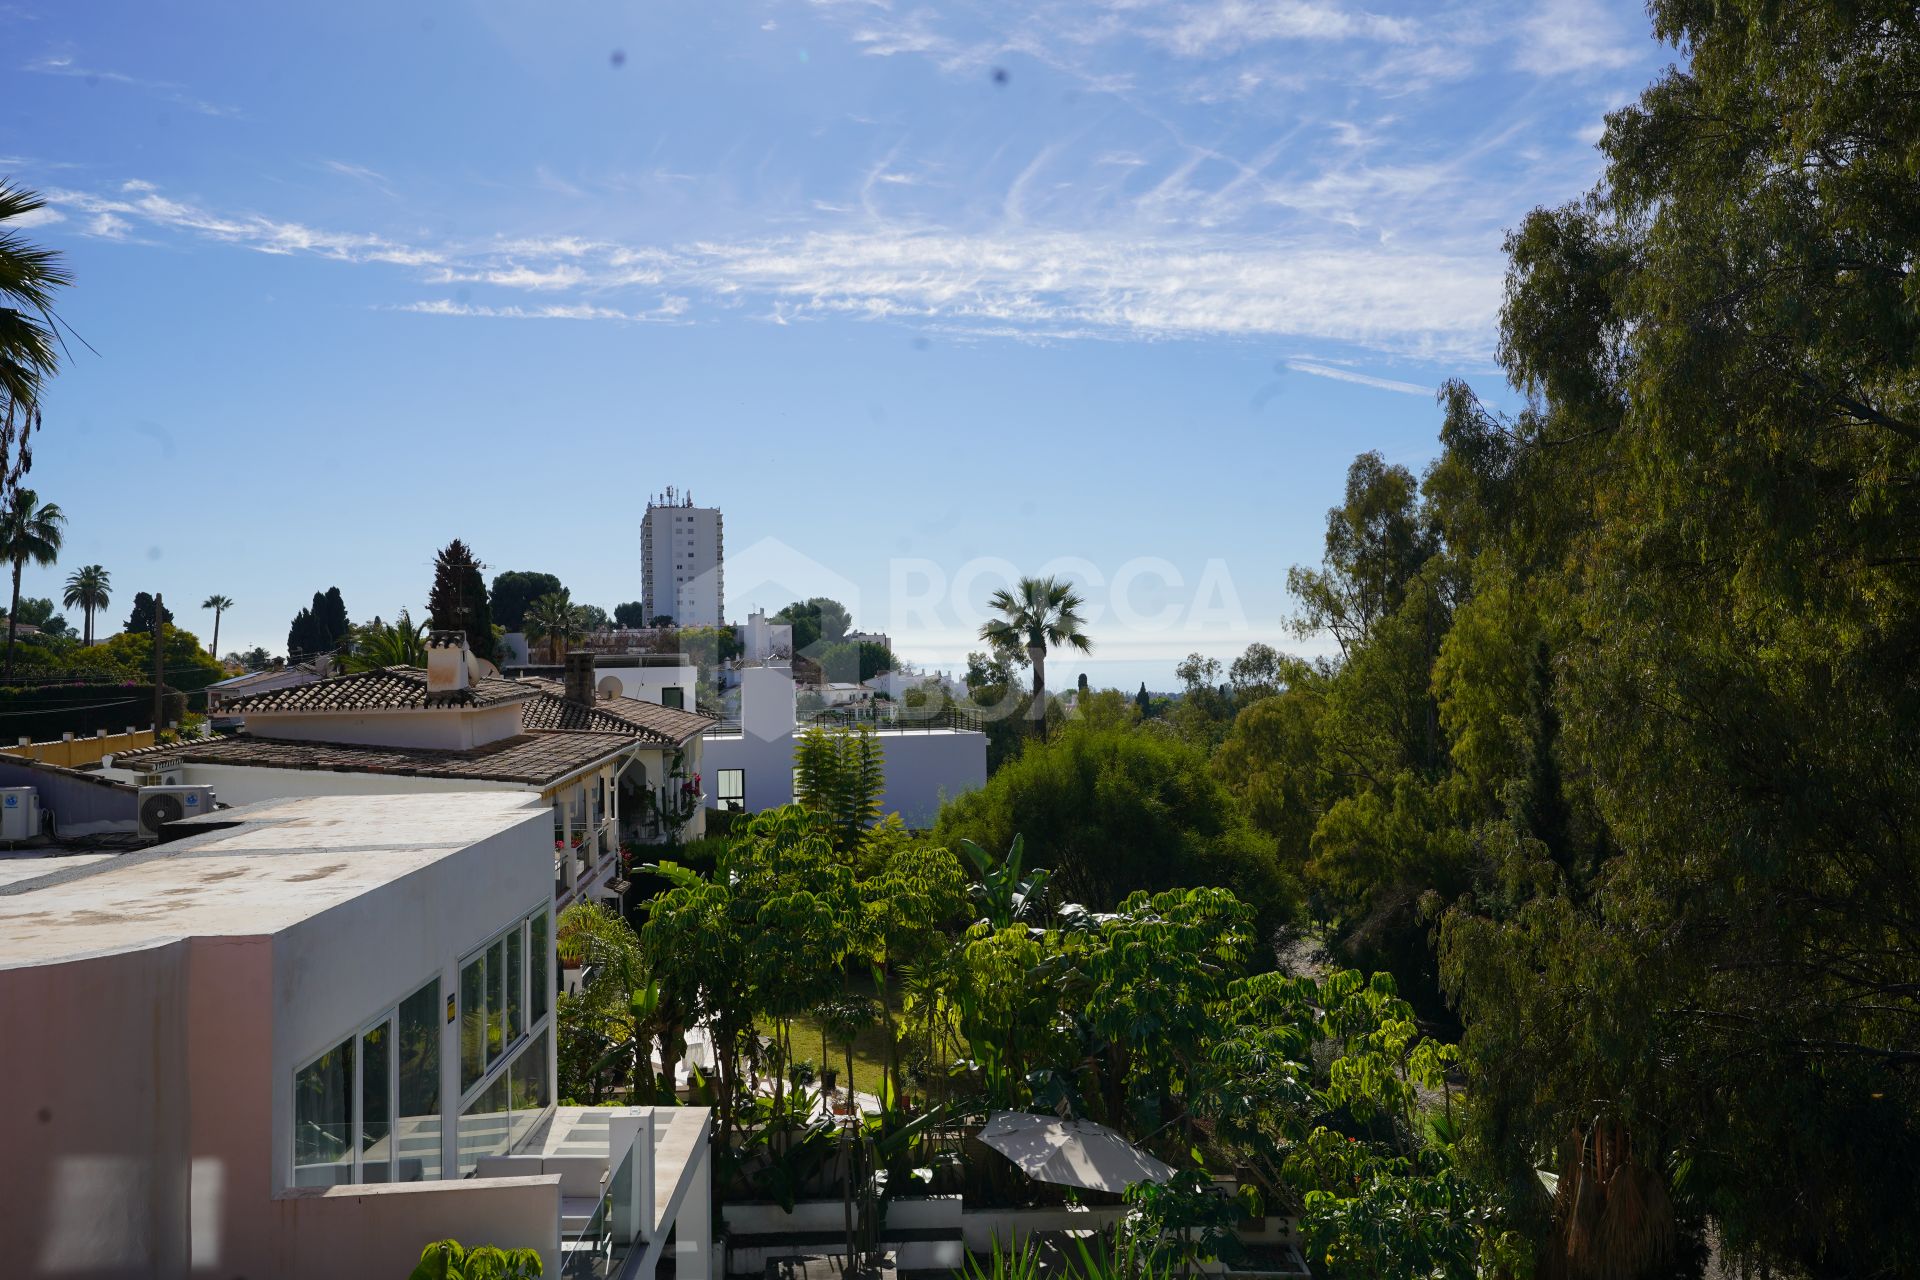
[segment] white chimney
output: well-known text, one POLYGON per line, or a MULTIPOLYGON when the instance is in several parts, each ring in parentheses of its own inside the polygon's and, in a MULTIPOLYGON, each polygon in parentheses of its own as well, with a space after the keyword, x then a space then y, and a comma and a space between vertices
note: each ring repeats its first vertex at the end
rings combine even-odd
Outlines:
POLYGON ((435 632, 430 635, 427 645, 427 691, 430 696, 456 693, 470 687, 466 638, 463 632, 435 632))

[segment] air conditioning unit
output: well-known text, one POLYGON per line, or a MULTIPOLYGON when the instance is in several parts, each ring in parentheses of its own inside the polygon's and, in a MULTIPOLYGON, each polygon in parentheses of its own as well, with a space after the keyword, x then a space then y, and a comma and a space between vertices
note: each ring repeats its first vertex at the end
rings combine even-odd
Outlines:
POLYGON ((171 785, 167 786, 142 786, 138 793, 138 820, 140 835, 157 838, 165 824, 211 812, 215 803, 213 787, 202 785, 171 785))
POLYGON ((0 840, 9 843, 36 838, 42 834, 38 793, 34 787, 0 788, 0 840))

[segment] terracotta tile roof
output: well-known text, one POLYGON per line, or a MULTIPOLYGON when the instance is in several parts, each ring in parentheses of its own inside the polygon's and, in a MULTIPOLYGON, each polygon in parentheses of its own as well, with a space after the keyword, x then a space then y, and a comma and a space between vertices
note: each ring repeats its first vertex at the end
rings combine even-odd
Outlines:
POLYGON ((276 712, 345 712, 455 706, 486 707, 527 698, 528 690, 517 682, 497 677, 485 677, 469 688, 448 694, 428 694, 425 671, 415 667, 395 666, 378 670, 332 677, 294 686, 223 699, 222 710, 227 713, 276 712))
POLYGON ((466 751, 368 746, 262 738, 248 734, 147 748, 114 754, 115 767, 135 761, 142 769, 156 771, 177 764, 189 763, 514 782, 543 786, 635 745, 632 733, 524 733, 466 751))
POLYGON ((522 729, 534 732, 619 732, 635 734, 650 742, 680 746, 713 726, 717 718, 701 712, 692 712, 630 697, 601 698, 590 708, 565 699, 563 681, 529 677, 518 682, 537 691, 537 697, 522 706, 522 729))

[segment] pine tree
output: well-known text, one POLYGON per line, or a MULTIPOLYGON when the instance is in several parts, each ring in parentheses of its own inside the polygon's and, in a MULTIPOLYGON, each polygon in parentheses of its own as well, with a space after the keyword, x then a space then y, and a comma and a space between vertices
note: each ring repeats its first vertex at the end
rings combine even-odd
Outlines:
POLYGON ((466 635, 469 650, 491 662, 495 657, 493 626, 487 591, 479 563, 468 546, 457 537, 436 554, 434 579, 428 603, 431 630, 437 631, 460 631, 466 635))

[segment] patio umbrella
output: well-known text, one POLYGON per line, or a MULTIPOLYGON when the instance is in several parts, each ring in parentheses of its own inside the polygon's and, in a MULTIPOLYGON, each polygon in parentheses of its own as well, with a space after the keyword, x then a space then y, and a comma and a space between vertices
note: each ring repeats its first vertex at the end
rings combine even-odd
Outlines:
POLYGON ((1173 1177, 1174 1169, 1138 1149, 1111 1128, 1086 1120, 1064 1121, 1054 1117, 1012 1112, 995 1112, 979 1135, 981 1141, 1012 1161, 1033 1179, 1069 1186, 1117 1193, 1140 1181, 1164 1182, 1173 1177))

